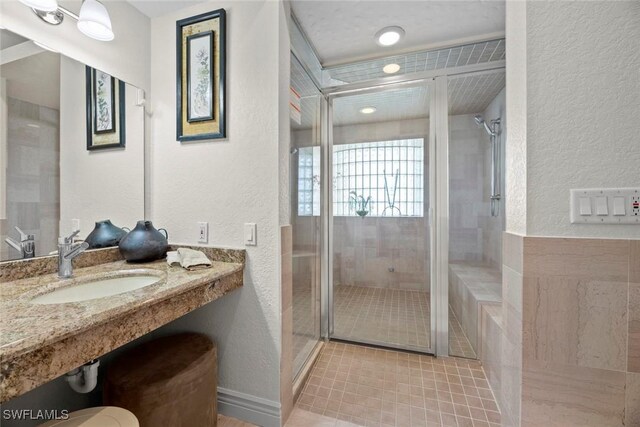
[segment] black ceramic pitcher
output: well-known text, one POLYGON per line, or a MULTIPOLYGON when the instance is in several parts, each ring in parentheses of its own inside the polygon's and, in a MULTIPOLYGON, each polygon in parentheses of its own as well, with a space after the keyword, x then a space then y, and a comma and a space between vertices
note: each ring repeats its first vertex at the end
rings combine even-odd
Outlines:
POLYGON ((168 247, 168 232, 164 229, 155 229, 151 221, 138 221, 136 227, 132 230, 120 241, 119 248, 120 252, 128 262, 147 262, 165 258, 168 247))
POLYGON ((109 219, 96 222, 94 230, 89 234, 85 240, 89 245, 89 249, 105 248, 110 247, 117 246, 123 237, 129 232, 129 228, 122 228, 115 226, 109 219))

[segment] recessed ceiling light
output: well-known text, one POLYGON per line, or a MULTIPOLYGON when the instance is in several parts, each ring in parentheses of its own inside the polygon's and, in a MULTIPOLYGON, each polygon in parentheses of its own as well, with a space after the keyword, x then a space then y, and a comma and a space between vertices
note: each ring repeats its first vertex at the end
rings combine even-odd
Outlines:
POLYGON ((395 26, 390 26, 382 29, 375 34, 375 39, 378 44, 382 46, 390 46, 395 44, 405 35, 405 31, 401 27, 395 26))
POLYGON ((365 107, 359 110, 363 114, 370 114, 374 113, 377 109, 374 107, 365 107))
POLYGON ((383 67, 383 72, 387 74, 392 74, 398 72, 400 69, 401 68, 399 64, 393 63, 389 64, 388 64, 383 67))

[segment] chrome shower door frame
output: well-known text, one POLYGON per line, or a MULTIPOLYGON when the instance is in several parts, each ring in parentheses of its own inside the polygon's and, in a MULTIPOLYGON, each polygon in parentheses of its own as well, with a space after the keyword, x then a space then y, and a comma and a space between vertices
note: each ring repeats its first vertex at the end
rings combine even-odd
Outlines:
MULTIPOLYGON (((326 138, 322 138, 325 145, 323 151, 323 171, 327 179, 323 180, 324 220, 324 234, 323 265, 324 277, 323 284, 322 337, 329 340, 334 334, 334 318, 333 235, 334 228, 333 217, 333 192, 331 187, 333 174, 333 105, 335 99, 355 95, 382 92, 404 87, 426 86, 429 94, 429 135, 425 154, 428 153, 428 187, 424 186, 425 192, 428 188, 429 200, 429 208, 423 212, 430 238, 429 242, 430 248, 429 255, 430 269, 429 273, 430 303, 430 347, 421 352, 432 354, 437 354, 435 344, 441 339, 436 336, 438 319, 436 296, 440 294, 437 288, 436 261, 436 241, 435 243, 437 216, 435 211, 436 195, 436 138, 437 126, 434 117, 438 104, 436 82, 436 78, 426 78, 422 79, 398 82, 373 86, 331 91, 326 96, 326 138)), ((415 351, 404 347, 389 345, 384 347, 415 351)), ((376 345, 381 344, 361 340, 357 341, 362 343, 376 345)), ((446 311, 439 316, 445 315, 445 320, 449 312, 446 311)), ((446 91, 444 96, 446 102, 446 91)))

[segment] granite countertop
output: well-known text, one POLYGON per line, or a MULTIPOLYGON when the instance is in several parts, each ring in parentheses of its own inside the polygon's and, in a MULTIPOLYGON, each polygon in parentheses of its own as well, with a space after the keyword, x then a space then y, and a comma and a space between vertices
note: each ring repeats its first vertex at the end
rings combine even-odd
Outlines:
POLYGON ((0 401, 5 401, 69 371, 183 315, 241 286, 244 266, 244 255, 236 262, 223 262, 214 260, 211 268, 191 271, 178 267, 169 267, 165 260, 141 264, 130 264, 120 260, 75 269, 73 278, 60 280, 54 272, 0 283, 0 401), (158 277, 158 282, 139 289, 111 296, 78 302, 55 304, 35 304, 30 299, 61 287, 130 274, 142 274, 158 277))

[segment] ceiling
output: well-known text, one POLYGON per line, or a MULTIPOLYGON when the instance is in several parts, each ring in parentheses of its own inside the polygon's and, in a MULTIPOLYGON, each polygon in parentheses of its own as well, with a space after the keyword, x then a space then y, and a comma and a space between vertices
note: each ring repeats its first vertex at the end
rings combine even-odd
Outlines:
POLYGON ((128 0, 128 2, 145 15, 151 18, 162 16, 200 3, 206 2, 208 0, 181 0, 183 1, 169 0, 164 1, 160 0, 128 0))
POLYGON ((400 65, 400 69, 396 75, 444 69, 448 68, 485 63, 504 60, 506 55, 504 39, 497 39, 447 48, 396 55, 378 59, 357 62, 325 68, 331 80, 332 85, 336 85, 359 82, 389 76, 383 72, 383 66, 393 63, 400 65))
POLYGON ((47 51, 5 64, 0 67, 0 75, 7 80, 7 96, 58 110, 60 103, 60 54, 47 51))
POLYGON ((316 50, 324 67, 366 58, 387 56, 414 50, 426 49, 446 45, 461 44, 477 39, 502 37, 505 29, 505 1, 489 0, 427 0, 417 1, 395 0, 379 1, 369 0, 336 1, 306 0, 292 0, 292 9, 303 30, 316 50), (397 45, 390 47, 380 47, 375 43, 374 34, 381 28, 393 25, 401 26, 407 34, 397 45))
MULTIPOLYGON (((337 126, 395 121, 429 117, 430 95, 427 85, 420 85, 336 98, 333 105, 333 123, 337 126), (372 114, 361 114, 360 109, 370 106, 375 107, 376 111, 372 114)), ((481 114, 505 86, 505 71, 503 69, 478 74, 464 75, 451 77, 448 84, 449 115, 481 114)), ((320 93, 298 61, 292 56, 291 69, 291 84, 301 97, 301 124, 292 121, 291 125, 293 130, 308 129, 318 125, 318 117, 320 93)))

